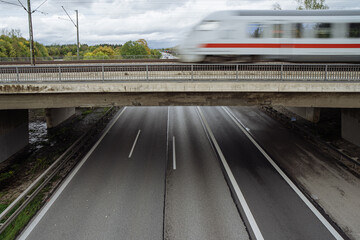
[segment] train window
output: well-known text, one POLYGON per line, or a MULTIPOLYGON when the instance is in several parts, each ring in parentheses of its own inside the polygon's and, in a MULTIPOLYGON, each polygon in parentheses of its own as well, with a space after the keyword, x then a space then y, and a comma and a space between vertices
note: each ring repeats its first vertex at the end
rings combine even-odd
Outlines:
POLYGON ((273 24, 272 27, 272 37, 275 38, 282 38, 283 36, 284 31, 283 30, 283 25, 281 24, 273 24))
POLYGON ((316 37, 319 38, 330 38, 332 37, 331 33, 332 25, 331 23, 320 23, 316 24, 316 30, 315 28, 316 33, 316 37))
POLYGON ((317 25, 316 23, 301 23, 301 26, 303 30, 303 35, 302 33, 301 37, 308 38, 314 38, 315 34, 316 36, 315 32, 317 25))
POLYGON ((196 28, 197 31, 211 31, 216 30, 219 26, 219 22, 217 21, 204 21, 200 23, 196 28))
POLYGON ((300 38, 304 37, 304 24, 300 23, 296 23, 292 25, 292 37, 295 38, 300 38))
POLYGON ((248 24, 248 29, 247 27, 248 34, 250 37, 255 38, 259 38, 263 37, 264 29, 263 25, 262 24, 254 23, 250 23, 252 24, 248 24))
POLYGON ((297 23, 293 25, 293 34, 292 34, 294 38, 303 38, 301 37, 308 38, 315 38, 313 37, 320 38, 331 38, 332 36, 332 24, 330 23, 297 23))
POLYGON ((348 37, 351 38, 360 38, 360 23, 350 23, 349 26, 348 37))

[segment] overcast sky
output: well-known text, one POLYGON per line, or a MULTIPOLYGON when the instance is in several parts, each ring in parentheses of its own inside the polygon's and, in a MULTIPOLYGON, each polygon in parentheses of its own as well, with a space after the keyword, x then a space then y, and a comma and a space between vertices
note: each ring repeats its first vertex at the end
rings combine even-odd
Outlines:
MULTIPOLYGON (((177 46, 188 30, 209 13, 220 10, 253 9, 272 9, 274 3, 278 2, 283 10, 296 10, 297 4, 295 0, 47 0, 38 10, 44 13, 39 12, 33 13, 34 40, 47 45, 54 44, 71 44, 76 42, 76 29, 60 6, 64 7, 75 21, 75 10, 79 10, 80 43, 92 45, 103 43, 122 44, 129 40, 146 39, 152 48, 177 46)), ((23 37, 28 38, 28 21, 26 11, 21 7, 0 2, 0 29, 20 29, 23 37)), ((332 9, 360 9, 360 0, 326 0, 326 4, 332 9)), ((36 9, 45 0, 31 0, 32 11, 36 9)), ((18 0, 2 0, 15 4, 19 4, 18 0)), ((26 6, 27 0, 19 0, 26 6)))

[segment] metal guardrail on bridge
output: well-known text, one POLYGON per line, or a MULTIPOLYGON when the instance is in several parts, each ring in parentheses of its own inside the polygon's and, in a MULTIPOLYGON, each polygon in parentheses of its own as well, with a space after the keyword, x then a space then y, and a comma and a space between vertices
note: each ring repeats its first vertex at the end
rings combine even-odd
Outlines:
POLYGON ((360 65, 318 64, 216 64, 125 64, 96 64, 91 65, 72 65, 50 66, 8 66, 0 67, 0 83, 29 82, 35 83, 44 82, 100 81, 242 81, 246 80, 273 81, 360 81, 360 65))

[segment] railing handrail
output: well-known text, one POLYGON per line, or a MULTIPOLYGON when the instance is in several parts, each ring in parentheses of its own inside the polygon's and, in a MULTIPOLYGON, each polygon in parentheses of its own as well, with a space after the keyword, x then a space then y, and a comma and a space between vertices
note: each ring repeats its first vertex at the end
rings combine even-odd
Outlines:
POLYGON ((58 66, 63 67, 91 67, 112 66, 110 67, 117 66, 147 66, 145 65, 153 66, 157 65, 158 66, 192 66, 190 65, 197 66, 237 66, 235 65, 242 66, 273 66, 271 67, 278 66, 309 66, 327 66, 336 67, 334 66, 343 67, 348 67, 352 66, 360 68, 360 64, 351 63, 349 64, 340 63, 342 64, 322 63, 318 63, 314 64, 308 63, 293 63, 279 64, 257 63, 253 64, 245 63, 233 63, 235 64, 229 63, 191 63, 193 64, 185 63, 181 63, 176 62, 172 63, 160 63, 162 64, 156 63, 102 63, 70 64, 63 64, 39 65, 0 65, 0 69, 3 68, 9 68, 13 67, 14 68, 18 67, 27 68, 57 68, 58 66))
POLYGON ((87 81, 95 81, 122 80, 128 81, 135 80, 143 80, 147 81, 152 80, 169 80, 174 79, 195 81, 214 80, 222 80, 235 81, 244 80, 303 81, 315 80, 316 81, 331 81, 335 80, 344 81, 360 81, 360 64, 263 64, 259 63, 255 64, 148 64, 119 64, 101 63, 103 64, 65 65, 18 66, 0 66, 0 83, 19 82, 44 82, 87 81))

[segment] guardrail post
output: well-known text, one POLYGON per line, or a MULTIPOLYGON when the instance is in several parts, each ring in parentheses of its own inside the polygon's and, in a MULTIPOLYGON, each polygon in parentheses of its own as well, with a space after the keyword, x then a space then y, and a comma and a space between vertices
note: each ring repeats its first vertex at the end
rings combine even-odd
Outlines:
POLYGON ((195 80, 193 78, 193 64, 191 64, 191 81, 195 80))
POLYGON ((16 65, 16 70, 17 80, 19 83, 19 70, 17 66, 16 65))
POLYGON ((61 80, 61 68, 62 67, 58 66, 59 80, 60 82, 61 80))
POLYGON ((325 68, 325 81, 327 81, 327 75, 328 65, 326 63, 325 68))
POLYGON ((105 79, 104 76, 104 64, 102 64, 102 79, 103 83, 105 79))
POLYGON ((146 80, 149 81, 148 70, 148 64, 146 64, 146 80))
POLYGON ((280 79, 282 82, 283 78, 283 64, 281 64, 281 79, 280 79))
POLYGON ((238 71, 239 69, 239 65, 236 65, 236 81, 240 80, 239 79, 238 71))

